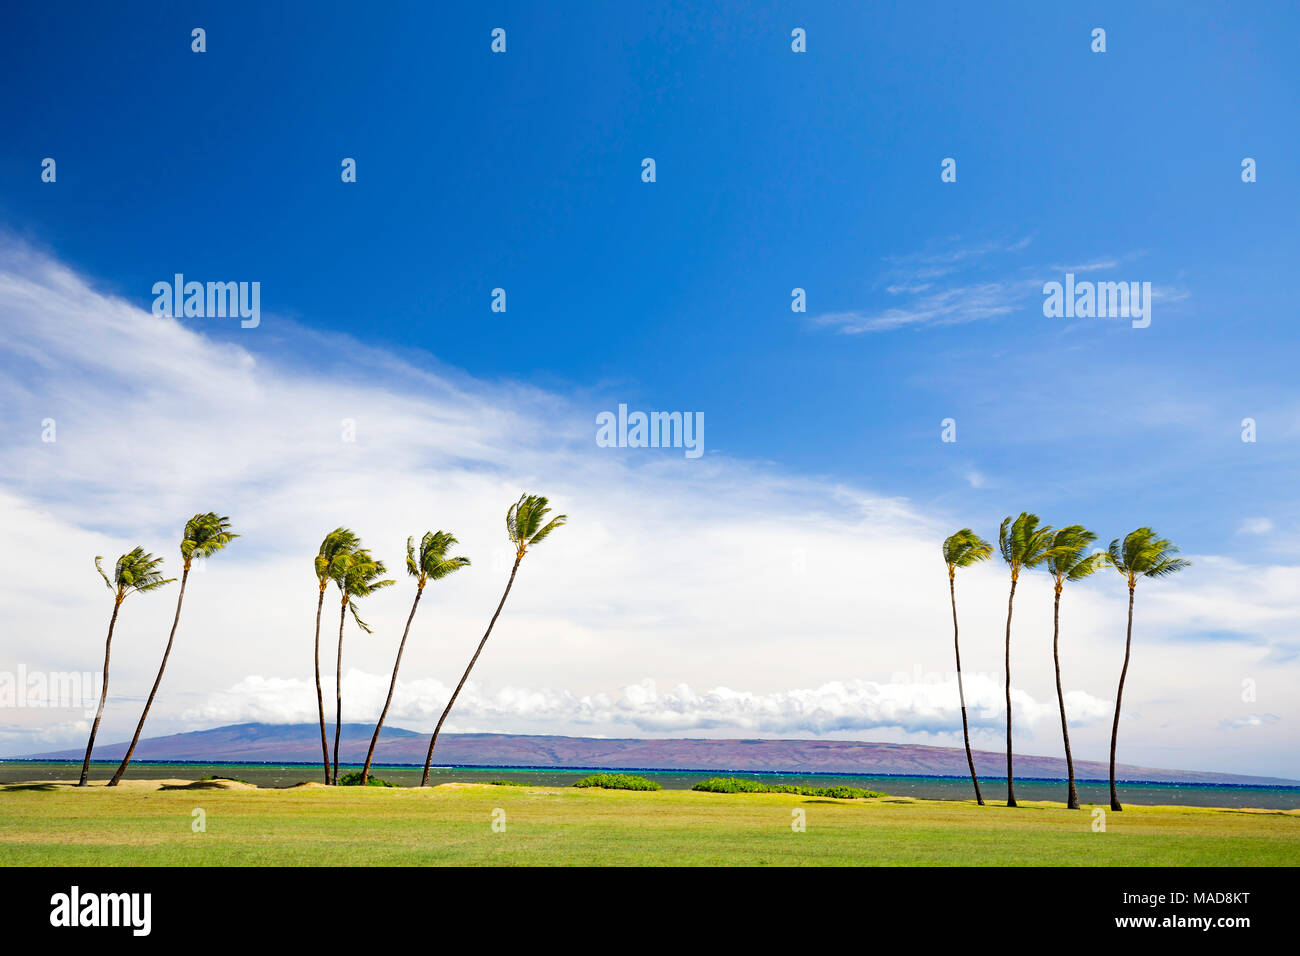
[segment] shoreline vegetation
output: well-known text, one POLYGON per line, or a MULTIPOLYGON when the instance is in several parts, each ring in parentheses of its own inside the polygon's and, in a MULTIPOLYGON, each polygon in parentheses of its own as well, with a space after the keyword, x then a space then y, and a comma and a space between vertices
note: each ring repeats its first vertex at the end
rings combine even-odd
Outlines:
MULTIPOLYGON (((479 781, 450 781, 429 786, 394 783, 370 774, 363 784, 359 767, 341 775, 338 785, 303 779, 280 786, 267 786, 232 775, 208 774, 198 777, 148 777, 113 783, 109 780, 91 780, 83 784, 73 777, 6 781, 0 783, 0 794, 22 791, 58 791, 100 787, 111 788, 130 784, 130 790, 143 791, 186 789, 231 789, 280 792, 309 787, 366 787, 399 790, 416 790, 466 786, 599 789, 610 790, 722 793, 729 794, 771 794, 851 800, 886 799, 925 803, 974 803, 966 798, 920 798, 843 785, 813 786, 789 783, 770 783, 749 777, 793 775, 756 772, 747 777, 711 777, 688 786, 663 787, 660 783, 637 774, 597 772, 568 783, 536 782, 498 777, 479 781)), ((1138 805, 1148 809, 1165 807, 1169 808, 1300 815, 1300 807, 1217 806, 1155 803, 1138 805)), ((1300 790, 1300 787, 1272 787, 1205 784, 1191 785, 1193 789, 1218 787, 1248 790, 1300 790)), ((1149 782, 1139 785, 1157 789, 1188 789, 1187 784, 1149 782)), ((1060 801, 1036 800, 1034 804, 1078 809, 1060 801)), ((373 770, 419 770, 405 765, 394 768, 375 766, 373 770)), ((1065 781, 1045 778, 1037 783, 1059 785, 1065 781)), ((1102 802, 1084 801, 1084 807, 1100 806, 1102 802)), ((1080 781, 1106 786, 1106 780, 1080 781)), ((311 768, 316 764, 296 764, 300 768, 311 768)), ((669 771, 678 776, 693 776, 675 771, 669 771)), ((962 780, 966 777, 949 777, 944 780, 962 780)), ((500 772, 503 768, 480 768, 500 772)), ((899 779, 922 779, 899 775, 899 779)), ((1006 783, 998 778, 988 778, 995 782, 1006 783)), ((825 774, 834 778, 845 776, 825 774)))
POLYGON ((586 776, 570 785, 576 788, 594 788, 614 790, 653 791, 661 790, 662 786, 658 782, 650 780, 642 776, 618 773, 597 773, 586 776))
MULTIPOLYGON (((739 775, 802 778, 864 778, 949 781, 969 781, 969 774, 919 771, 912 772, 858 769, 829 770, 823 769, 757 769, 752 767, 635 765, 599 766, 588 764, 549 764, 457 763, 431 766, 432 773, 467 771, 526 773, 640 773, 729 776, 739 775)), ((1242 780, 1165 779, 1135 776, 1118 776, 1118 781, 1127 785, 1240 790, 1300 790, 1300 779, 1242 776, 1242 780)), ((132 762, 139 769, 174 767, 310 768, 320 766, 317 760, 259 760, 216 758, 151 758, 132 762)), ((71 766, 75 761, 61 756, 0 756, 0 776, 4 776, 6 768, 71 766)), ((374 762, 372 769, 402 770, 421 770, 421 764, 401 761, 374 762)), ((1017 780, 1039 783, 1066 783, 1064 775, 1017 775, 1017 780)), ((94 758, 90 765, 101 767, 119 765, 118 758, 94 758)), ((1107 776, 1077 776, 1077 783, 1108 783, 1107 776)), ((346 770, 359 769, 364 765, 360 761, 344 760, 339 765, 346 770)), ((981 775, 1001 784, 1005 784, 1005 776, 981 775)), ((75 762, 78 768, 82 762, 79 757, 75 762)))
POLYGON ((828 797, 839 799, 856 799, 879 798, 890 796, 881 792, 845 786, 812 787, 795 784, 771 784, 746 778, 728 777, 715 777, 698 783, 691 787, 692 791, 718 793, 778 793, 805 796, 828 797))

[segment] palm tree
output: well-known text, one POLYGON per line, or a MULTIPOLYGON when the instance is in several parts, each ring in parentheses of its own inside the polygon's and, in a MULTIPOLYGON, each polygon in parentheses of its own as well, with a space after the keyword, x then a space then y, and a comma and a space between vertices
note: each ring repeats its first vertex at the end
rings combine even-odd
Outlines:
POLYGON ((325 594, 329 582, 340 576, 344 571, 353 551, 359 547, 359 538, 349 529, 338 527, 326 535, 314 560, 314 568, 319 587, 319 592, 315 634, 315 678, 325 781, 327 785, 331 782, 329 749, 327 740, 320 667, 320 630, 322 610, 325 594))
POLYGON ((368 550, 358 549, 350 554, 334 579, 341 595, 340 621, 336 665, 336 725, 334 739, 332 785, 338 785, 339 744, 341 729, 341 671, 344 625, 349 609, 358 625, 365 633, 372 633, 370 627, 361 619, 354 599, 367 596, 382 588, 395 584, 395 580, 379 578, 388 571, 382 562, 374 559, 368 550))
POLYGON ((132 593, 153 591, 176 579, 164 579, 160 568, 164 559, 151 555, 138 546, 131 551, 119 557, 116 563, 112 580, 104 573, 101 564, 102 556, 96 556, 94 560, 96 568, 114 597, 113 610, 107 634, 101 693, 96 715, 92 725, 78 786, 86 787, 93 747, 103 714, 108 688, 111 643, 120 608, 124 600, 132 593))
POLYGON ((1127 629, 1124 661, 1119 682, 1110 748, 1110 788, 1111 810, 1122 811, 1117 795, 1115 775, 1116 743, 1122 696, 1130 657, 1135 584, 1139 577, 1158 578, 1167 576, 1190 566, 1190 561, 1175 557, 1180 550, 1169 541, 1161 538, 1150 527, 1140 527, 1127 535, 1122 541, 1114 539, 1109 546, 1106 559, 1126 580, 1129 592, 1127 629))
POLYGON ((1056 682, 1068 776, 1067 808, 1079 809, 1078 793, 1076 788, 1061 677, 1059 655, 1059 610, 1064 581, 1079 580, 1095 572, 1104 561, 1102 554, 1084 554, 1097 536, 1080 525, 1070 525, 1055 532, 1046 563, 1047 568, 1054 580, 1053 652, 1056 682))
POLYGON ((373 735, 362 771, 361 786, 367 785, 369 772, 377 742, 392 701, 405 644, 426 583, 430 580, 439 580, 471 564, 470 559, 463 557, 448 557, 447 552, 458 543, 454 535, 440 530, 436 532, 426 532, 421 541, 418 556, 415 550, 413 537, 408 539, 406 565, 409 574, 416 578, 416 593, 397 653, 387 697, 373 735))
POLYGON ((121 764, 107 786, 116 786, 128 767, 153 702, 160 685, 177 629, 187 581, 193 560, 209 558, 221 550, 237 536, 229 531, 229 518, 210 513, 196 514, 186 523, 180 548, 183 560, 183 571, 175 614, 169 637, 158 673, 146 702, 134 735, 121 764))
POLYGON ((1045 560, 1051 543, 1052 529, 1047 526, 1039 527, 1039 516, 1023 512, 1016 518, 1007 517, 1001 524, 999 535, 999 550, 1011 573, 1011 580, 1006 627, 1005 648, 1007 747, 1007 807, 1017 806, 1014 794, 1010 657, 1011 626, 1014 595, 1021 570, 1038 566, 1045 560))
POLYGON ((978 537, 970 528, 964 528, 950 536, 943 542, 943 555, 948 571, 953 614, 954 634, 954 646, 956 658, 957 676, 966 754, 978 805, 984 805, 971 750, 961 671, 961 664, 958 634, 958 622, 955 598, 955 570, 959 567, 968 567, 991 556, 991 544, 978 537))
POLYGON ((515 547, 516 556, 505 591, 484 635, 446 706, 435 728, 427 754, 421 786, 427 786, 432 758, 440 730, 484 647, 509 594, 522 560, 529 548, 541 542, 554 530, 567 522, 567 515, 558 515, 543 526, 542 522, 550 511, 546 497, 525 494, 507 510, 506 529, 510 540, 515 547))

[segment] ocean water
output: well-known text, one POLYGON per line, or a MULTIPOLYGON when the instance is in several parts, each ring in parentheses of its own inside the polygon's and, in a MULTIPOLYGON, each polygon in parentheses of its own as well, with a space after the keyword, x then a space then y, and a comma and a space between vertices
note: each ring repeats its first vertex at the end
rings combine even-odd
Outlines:
MULTIPOLYGON (((802 784, 812 786, 848 785, 897 795, 929 799, 972 799, 973 792, 969 778, 920 776, 636 770, 630 771, 657 781, 666 789, 689 789, 693 784, 713 776, 739 776, 775 783, 802 784)), ((1300 786, 1255 786, 1121 782, 1119 788, 1121 802, 1142 805, 1173 805, 1271 809, 1300 809, 1300 786)), ((306 781, 324 781, 320 764, 218 764, 167 762, 133 762, 128 777, 138 779, 180 778, 194 781, 211 775, 232 777, 263 787, 282 788, 306 781)), ((567 786, 596 769, 435 767, 431 771, 431 783, 480 782, 503 779, 545 786, 567 786)), ((80 762, 0 761, 0 784, 28 781, 77 779, 80 771, 80 762)), ((1066 800, 1065 781, 1020 778, 1016 780, 1017 800, 1066 800)), ((414 786, 420 783, 423 768, 407 766, 375 766, 371 772, 397 785, 414 786)), ((1077 781, 1081 803, 1109 805, 1109 790, 1107 781, 1077 781)), ((987 803, 1005 800, 1005 779, 981 778, 981 788, 987 803)), ((94 762, 91 768, 91 780, 107 780, 116 768, 117 762, 94 762)), ((343 765, 347 769, 360 769, 358 765, 343 765)))

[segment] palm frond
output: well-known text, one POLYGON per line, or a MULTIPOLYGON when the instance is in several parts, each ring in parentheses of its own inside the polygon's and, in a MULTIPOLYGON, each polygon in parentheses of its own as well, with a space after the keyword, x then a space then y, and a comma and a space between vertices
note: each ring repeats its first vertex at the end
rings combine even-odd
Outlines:
POLYGON ((368 634, 373 634, 373 631, 366 622, 362 620, 355 602, 349 600, 347 605, 356 623, 361 630, 368 634))
POLYGON ((550 511, 548 499, 543 496, 529 495, 525 493, 508 510, 506 518, 507 533, 516 550, 517 556, 522 557, 529 547, 542 541, 556 529, 567 522, 567 515, 559 515, 543 526, 542 522, 550 511))
POLYGON ((1176 557, 1180 549, 1170 541, 1160 538, 1153 529, 1144 526, 1134 530, 1123 538, 1112 540, 1107 552, 1109 562, 1133 585, 1138 577, 1164 577, 1191 566, 1191 562, 1176 557))
POLYGON ((977 535, 970 528, 963 528, 947 538, 943 543, 942 549, 945 562, 950 569, 958 567, 967 567, 989 558, 992 552, 992 546, 977 535))
POLYGON ((1058 529, 1052 536, 1045 560, 1048 569, 1058 584, 1065 580, 1079 580, 1095 572, 1099 565, 1099 556, 1087 552, 1096 538, 1096 534, 1077 524, 1058 529))
POLYGON ((520 507, 524 505, 527 495, 522 493, 519 501, 511 505, 506 516, 506 526, 508 537, 517 546, 521 538, 518 528, 518 520, 520 507))
POLYGON ((155 590, 175 581, 175 578, 164 578, 161 569, 164 559, 146 552, 138 546, 131 551, 119 557, 115 565, 113 578, 110 584, 99 563, 102 558, 96 557, 96 567, 120 600, 136 592, 146 592, 155 590))
POLYGON ((1005 518, 1000 528, 999 539, 999 548, 1004 561, 1009 565, 1015 574, 1022 568, 1033 568, 1046 561, 1050 552, 1054 529, 1049 526, 1040 526, 1039 516, 1023 511, 1017 518, 1005 518))
POLYGON ((408 555, 407 560, 408 572, 420 579, 420 584, 429 579, 438 580, 445 577, 458 570, 471 564, 470 559, 463 557, 450 557, 446 554, 458 543, 458 539, 450 532, 439 530, 426 532, 421 539, 418 557, 413 548, 413 538, 408 540, 408 555))
POLYGON ((194 515, 186 524, 181 545, 181 553, 187 567, 194 558, 204 559, 209 558, 224 548, 235 538, 240 536, 230 531, 230 519, 212 512, 194 515))
POLYGON ((103 571, 101 563, 103 559, 103 556, 95 556, 94 560, 95 566, 100 575, 103 579, 106 586, 110 591, 114 590, 114 587, 107 574, 103 571))
MULTIPOLYGON (((534 533, 530 538, 528 542, 529 546, 535 545, 543 540, 557 528, 567 523, 567 515, 558 515, 542 528, 534 533)), ((542 509, 546 512, 550 509, 542 509)))
POLYGON ((375 559, 367 549, 361 549, 349 555, 345 568, 339 581, 340 586, 349 597, 356 598, 368 596, 378 590, 396 584, 393 579, 380 579, 388 571, 383 562, 375 559))
POLYGON ((1008 515, 1003 521, 1000 526, 999 533, 999 551, 1005 563, 1012 564, 1012 547, 1011 536, 1009 532, 1014 519, 1008 515))
POLYGON ((358 626, 366 633, 373 633, 369 626, 360 618, 355 599, 368 596, 381 589, 396 584, 393 579, 380 579, 387 571, 383 562, 374 559, 369 550, 361 549, 344 556, 340 556, 340 563, 344 566, 339 577, 335 580, 358 626))
POLYGON ((1065 576, 1066 580, 1074 581, 1079 580, 1092 574, 1101 569, 1107 563, 1105 554, 1093 553, 1082 559, 1072 567, 1065 576))
POLYGON ((322 585, 331 578, 337 582, 349 555, 361 545, 359 537, 349 529, 340 526, 327 534, 323 540, 314 562, 315 573, 322 585))
POLYGON ((428 571, 428 578, 434 580, 440 580, 461 569, 471 565, 470 558, 457 556, 443 559, 430 567, 428 571))
POLYGON ((1144 576, 1154 578, 1167 576, 1182 570, 1191 566, 1191 562, 1185 559, 1177 558, 1173 558, 1163 560, 1151 567, 1148 571, 1144 572, 1144 576))

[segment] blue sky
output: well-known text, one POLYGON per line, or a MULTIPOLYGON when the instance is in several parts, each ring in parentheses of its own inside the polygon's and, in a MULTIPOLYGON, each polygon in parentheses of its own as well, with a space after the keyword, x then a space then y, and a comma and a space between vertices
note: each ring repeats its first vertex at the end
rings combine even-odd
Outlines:
POLYGON ((561 396, 578 425, 615 406, 704 412, 707 454, 802 478, 863 487, 994 536, 1001 516, 1028 508, 1055 524, 1085 522, 1105 540, 1149 523, 1191 552, 1250 562, 1293 561, 1300 546, 1300 505, 1294 489, 1300 409, 1295 373, 1297 211, 1300 207, 1300 72, 1294 67, 1300 12, 1291 4, 1099 4, 1082 13, 1047 4, 741 5, 516 4, 335 6, 234 3, 154 10, 71 4, 13 9, 0 45, 0 229, 85 277, 96 289, 148 310, 153 282, 172 277, 261 281, 263 324, 255 333, 201 320, 202 334, 305 373, 313 367, 303 334, 340 333, 440 375, 561 396), (1041 286, 1071 270, 1094 280, 1150 281, 1156 290, 1151 327, 1135 330, 1122 320, 1044 318, 1041 286), (57 159, 57 184, 40 182, 40 160, 57 159), (358 182, 340 182, 341 158, 357 159, 358 182), (507 53, 489 52, 492 28, 507 29, 507 53), (939 182, 942 158, 957 159, 957 183, 939 182), (190 52, 192 27, 207 29, 207 53, 190 52), (807 289, 808 313, 790 311, 792 288, 807 289), (806 28, 808 53, 790 51, 792 28, 806 28), (507 289, 508 312, 489 310, 494 287, 507 289), (1242 158, 1257 160, 1258 182, 1241 182, 1242 158), (1240 441, 1244 417, 1257 419, 1258 442, 1240 441), (942 419, 957 420, 957 442, 940 442, 942 419), (1092 28, 1106 29, 1107 52, 1090 51, 1092 28), (656 159, 657 182, 641 182, 642 158, 656 159))
POLYGON ((1284 279, 1294 265, 1300 80, 1294 68, 1295 8, 1107 4, 1086 14, 1031 5, 833 8, 793 4, 761 11, 684 4, 642 13, 622 5, 484 6, 470 12, 411 5, 361 16, 352 4, 314 13, 227 4, 161 13, 72 6, 17 10, 6 51, 3 221, 131 300, 148 304, 152 282, 171 273, 261 279, 266 311, 401 350, 422 349, 457 369, 592 392, 594 405, 704 410, 712 449, 855 480, 901 495, 955 500, 980 519, 1023 506, 1098 525, 1104 535, 1147 520, 1192 546, 1230 547, 1242 498, 1286 496, 1295 429, 1294 295, 1284 279), (790 313, 790 289, 807 288, 810 315, 889 309, 893 261, 1029 242, 1023 250, 982 254, 935 285, 1062 278, 1052 265, 1120 260, 1097 278, 1140 279, 1181 291, 1145 331, 1043 318, 1034 288, 997 293, 1010 311, 984 320, 850 336, 790 313), (58 190, 43 188, 34 162, 49 154, 59 161, 58 190), (1242 454, 1239 420, 1260 420, 1261 445, 1242 454), (209 52, 190 53, 188 31, 204 23, 209 52), (507 54, 488 53, 490 29, 507 27, 507 54), (809 53, 790 52, 791 26, 808 29, 809 53), (958 159, 958 183, 939 183, 939 160, 958 159), (1206 527, 1205 491, 1222 501, 1222 519, 1206 527), (358 183, 340 183, 341 157, 358 159, 358 183), (940 420, 958 420, 956 446, 938 442, 940 420), (1258 160, 1259 182, 1240 182, 1241 157, 1258 160), (508 313, 488 311, 492 288, 507 289, 508 313), (658 182, 640 182, 642 157, 657 159, 658 182), (1107 28, 1107 53, 1089 50, 1094 25, 1107 28), (971 471, 988 476, 985 489, 962 487, 971 471), (523 333, 528 349, 502 348, 503 339, 523 333))

